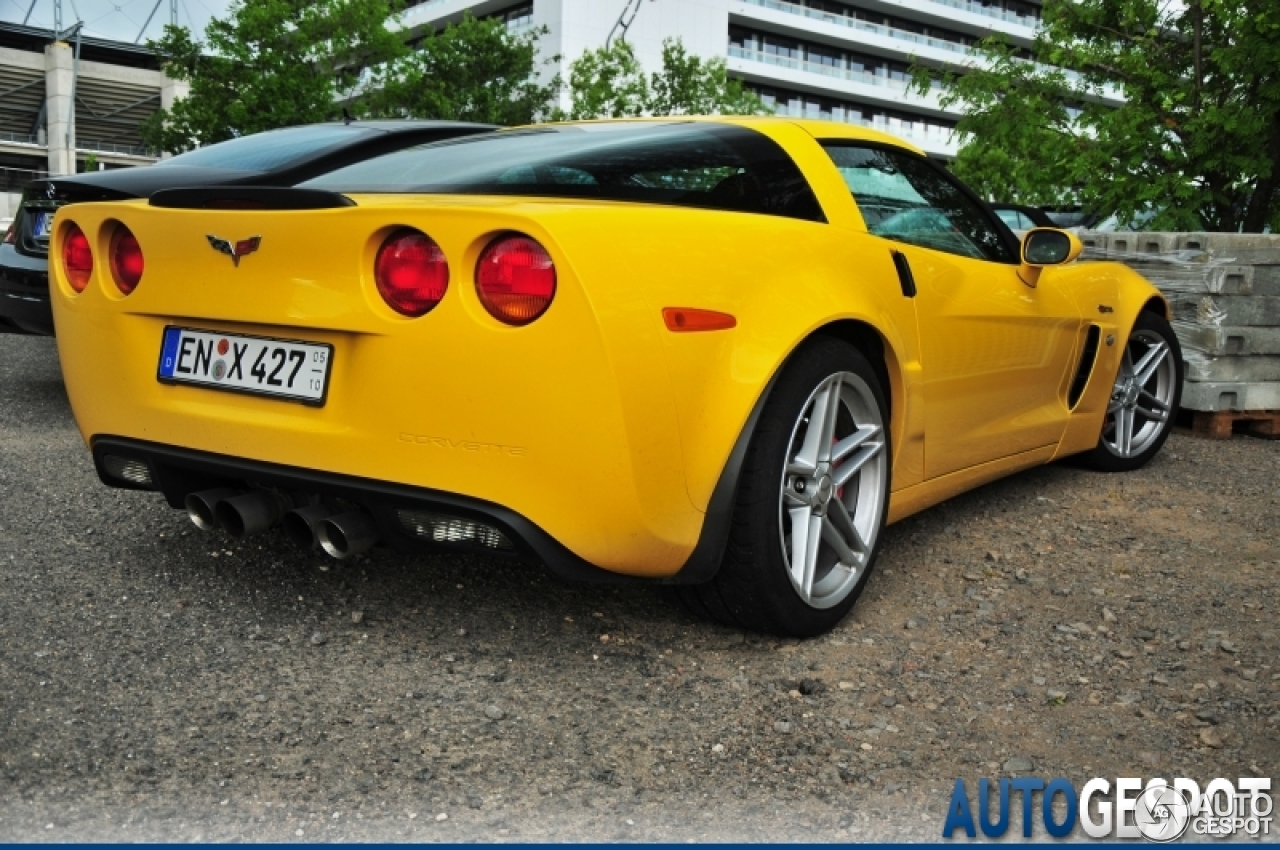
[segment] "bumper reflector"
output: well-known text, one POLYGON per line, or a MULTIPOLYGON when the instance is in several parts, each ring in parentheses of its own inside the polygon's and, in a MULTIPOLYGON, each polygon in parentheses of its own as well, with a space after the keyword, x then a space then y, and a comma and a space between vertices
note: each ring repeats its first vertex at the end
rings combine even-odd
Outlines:
POLYGON ((505 535, 494 527, 468 519, 416 510, 398 510, 397 514, 401 524, 410 534, 439 543, 482 545, 495 550, 510 551, 516 548, 505 535))
POLYGON ((148 487, 153 486, 150 468, 145 462, 113 455, 106 455, 102 461, 105 471, 112 477, 138 485, 148 487))

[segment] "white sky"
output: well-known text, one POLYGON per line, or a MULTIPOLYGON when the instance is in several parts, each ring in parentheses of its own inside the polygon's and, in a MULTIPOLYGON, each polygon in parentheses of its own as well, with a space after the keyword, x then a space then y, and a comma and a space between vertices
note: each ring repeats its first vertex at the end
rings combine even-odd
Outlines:
MULTIPOLYGON (((77 20, 85 21, 85 34, 128 42, 137 40, 143 25, 157 0, 62 0, 63 27, 69 27, 77 20)), ((230 0, 177 0, 179 24, 190 27, 198 36, 211 16, 224 16, 230 0)), ((54 0, 36 0, 27 25, 52 29, 54 18, 54 0)), ((31 5, 31 0, 0 0, 0 20, 21 24, 31 5)), ((149 38, 159 38, 164 25, 169 22, 169 0, 160 0, 160 5, 140 41, 144 43, 149 38)))

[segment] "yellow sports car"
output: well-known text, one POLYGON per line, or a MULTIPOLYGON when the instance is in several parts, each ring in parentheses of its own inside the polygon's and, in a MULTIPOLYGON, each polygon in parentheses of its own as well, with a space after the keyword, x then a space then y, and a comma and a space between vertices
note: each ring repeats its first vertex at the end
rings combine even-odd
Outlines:
POLYGON ((377 545, 471 548, 535 556, 561 575, 583 579, 635 577, 675 584, 693 608, 729 624, 784 634, 816 635, 840 621, 864 586, 884 524, 1008 473, 1076 453, 1103 470, 1133 469, 1151 459, 1167 436, 1181 391, 1182 361, 1160 292, 1125 266, 1074 262, 1081 244, 1062 230, 1033 229, 1020 244, 976 196, 918 150, 883 134, 838 124, 766 118, 640 120, 537 126, 427 145, 363 162, 294 188, 175 188, 143 201, 79 204, 59 211, 53 241, 57 340, 73 410, 104 484, 158 491, 203 528, 245 537, 279 525, 300 544, 343 558, 377 545))

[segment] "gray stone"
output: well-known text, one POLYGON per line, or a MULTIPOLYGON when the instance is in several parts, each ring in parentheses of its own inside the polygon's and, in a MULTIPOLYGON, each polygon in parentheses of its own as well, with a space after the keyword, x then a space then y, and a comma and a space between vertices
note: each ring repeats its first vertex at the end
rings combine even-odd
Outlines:
POLYGON ((484 710, 485 715, 492 720, 502 720, 505 716, 504 710, 495 705, 489 705, 484 710))
POLYGON ((327 638, 322 632, 315 632, 310 638, 310 643, 315 646, 320 646, 327 643, 327 638))
POLYGON ((1030 758, 1022 757, 1012 757, 1004 762, 1003 767, 1004 771, 1010 773, 1024 773, 1034 771, 1034 766, 1033 762, 1030 758))

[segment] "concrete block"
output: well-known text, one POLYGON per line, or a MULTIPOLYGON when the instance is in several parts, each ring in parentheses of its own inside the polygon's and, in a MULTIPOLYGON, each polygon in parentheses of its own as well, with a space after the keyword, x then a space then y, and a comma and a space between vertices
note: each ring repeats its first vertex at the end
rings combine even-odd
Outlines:
POLYGON ((1185 378, 1187 382, 1202 383, 1208 382, 1229 383, 1243 383, 1280 382, 1280 356, 1208 356, 1195 352, 1187 352, 1185 378))
POLYGON ((1280 328, 1224 326, 1211 326, 1175 321, 1174 329, 1185 352, 1195 351, 1210 356, 1229 356, 1280 355, 1280 328))
POLYGON ((1280 382, 1251 383, 1237 382, 1184 382, 1181 406, 1186 409, 1201 411, 1234 410, 1280 410, 1280 382))
POLYGON ((1248 295, 1212 295, 1189 292, 1177 292, 1168 294, 1175 320, 1196 324, 1256 327, 1280 327, 1280 297, 1248 295))
POLYGON ((1280 235, 1261 234, 1207 233, 1207 250, 1210 258, 1215 261, 1225 261, 1253 265, 1268 264, 1275 265, 1280 264, 1280 235))
POLYGON ((1081 255, 1086 258, 1101 259, 1107 258, 1109 242, 1109 234, 1095 231, 1080 231, 1078 235, 1085 248, 1081 255))
POLYGON ((1178 238, 1182 234, 1161 232, 1140 232, 1126 235, 1132 236, 1134 240, 1134 252, 1139 255, 1161 255, 1173 254, 1180 250, 1178 246, 1178 238))
POLYGON ((1175 245, 1178 251, 1187 251, 1194 250, 1207 252, 1209 249, 1209 237, 1211 234, 1203 232, 1176 233, 1175 245))
POLYGON ((1280 264, 1264 264, 1251 266, 1253 275, 1252 294, 1274 296, 1280 296, 1280 264))
POLYGON ((1132 254, 1136 253, 1137 240, 1136 237, 1139 234, 1124 232, 1113 233, 1108 235, 1108 248, 1110 255, 1118 257, 1121 255, 1132 254))

